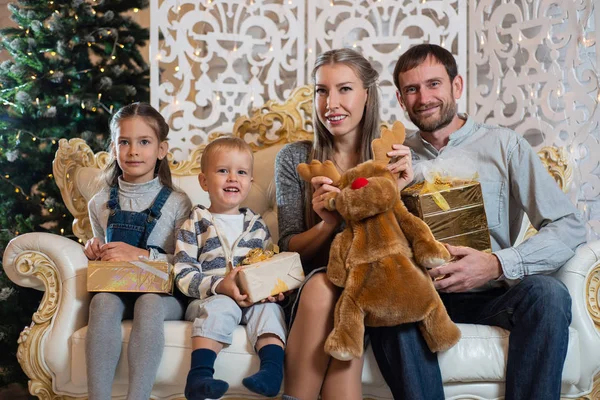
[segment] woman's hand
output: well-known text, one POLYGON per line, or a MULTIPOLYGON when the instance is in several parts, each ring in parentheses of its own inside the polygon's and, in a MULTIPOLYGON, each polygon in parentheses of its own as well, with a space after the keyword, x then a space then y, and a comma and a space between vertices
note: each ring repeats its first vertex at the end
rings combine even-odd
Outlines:
POLYGON ((397 174, 397 184, 400 191, 412 182, 414 178, 414 172, 412 166, 412 156, 410 148, 401 144, 395 144, 392 146, 393 150, 387 153, 389 157, 396 160, 394 163, 388 164, 387 168, 395 175, 397 174))
POLYGON ((149 250, 138 248, 123 242, 110 242, 100 247, 100 259, 103 261, 138 261, 140 257, 144 257, 148 258, 150 254, 149 250))
POLYGON ((99 238, 95 237, 88 240, 85 245, 84 249, 84 253, 89 260, 97 260, 101 258, 101 251, 100 249, 103 244, 103 240, 99 238))
POLYGON ((337 225, 343 220, 337 211, 330 211, 326 208, 327 196, 328 193, 335 192, 339 193, 340 189, 332 185, 332 179, 322 176, 318 176, 311 179, 311 183, 313 187, 312 207, 315 212, 326 224, 337 225))
POLYGON ((219 283, 215 289, 215 293, 225 295, 229 297, 235 301, 242 308, 251 306, 253 304, 247 300, 248 296, 247 294, 241 294, 240 290, 236 283, 236 276, 243 266, 239 266, 232 269, 219 283))

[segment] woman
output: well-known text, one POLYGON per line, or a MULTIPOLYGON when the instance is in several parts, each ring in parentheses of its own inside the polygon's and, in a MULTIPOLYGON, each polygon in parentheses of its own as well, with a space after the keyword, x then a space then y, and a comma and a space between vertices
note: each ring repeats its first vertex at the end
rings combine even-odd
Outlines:
MULTIPOLYGON (((361 383, 362 359, 345 362, 331 358, 323 349, 324 343, 333 326, 333 313, 340 289, 331 284, 324 273, 328 261, 330 244, 335 234, 341 230, 342 219, 338 213, 326 210, 323 195, 331 191, 339 191, 327 177, 314 177, 309 185, 304 185, 296 171, 296 166, 303 162, 332 160, 341 174, 360 163, 371 159, 371 141, 379 136, 379 103, 377 89, 378 73, 362 55, 350 49, 337 49, 323 53, 317 58, 312 75, 315 84, 313 110, 315 133, 313 142, 300 142, 289 144, 281 150, 276 159, 276 185, 280 236, 279 245, 282 251, 295 251, 301 255, 307 278, 292 312, 292 321, 285 361, 285 398, 316 399, 320 393, 323 398, 362 399, 361 383)), ((397 143, 387 155, 399 159, 387 167, 397 176, 400 190, 413 180, 409 148, 397 143)))

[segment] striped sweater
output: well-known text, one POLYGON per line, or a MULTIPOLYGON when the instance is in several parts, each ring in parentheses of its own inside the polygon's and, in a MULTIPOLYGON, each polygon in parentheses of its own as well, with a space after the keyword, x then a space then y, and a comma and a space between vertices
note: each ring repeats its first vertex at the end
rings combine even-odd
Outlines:
POLYGON ((271 238, 267 226, 260 216, 245 208, 239 209, 244 216, 243 234, 232 244, 232 250, 223 245, 224 241, 213 221, 213 216, 205 207, 198 205, 192 209, 189 217, 182 225, 178 232, 174 260, 175 282, 179 290, 184 294, 190 297, 203 299, 215 294, 215 288, 229 271, 227 265, 231 262, 233 266, 239 265, 251 248, 266 248, 271 246, 271 238))

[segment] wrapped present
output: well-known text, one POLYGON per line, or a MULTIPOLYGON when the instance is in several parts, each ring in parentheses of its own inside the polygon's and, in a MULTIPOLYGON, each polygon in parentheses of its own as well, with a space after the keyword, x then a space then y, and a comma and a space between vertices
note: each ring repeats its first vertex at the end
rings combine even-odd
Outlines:
POLYGON ((480 182, 459 180, 439 179, 433 182, 426 181, 410 186, 401 192, 402 199, 409 211, 423 220, 430 228, 435 238, 441 242, 457 246, 466 246, 482 251, 491 252, 491 245, 480 182))
POLYGON ((88 267, 87 288, 89 292, 117 292, 160 293, 173 294, 173 267, 166 262, 148 261, 112 262, 98 261, 88 261, 88 267))
MULTIPOLYGON (((298 288, 304 280, 304 274, 299 254, 292 252, 286 252, 275 254, 267 252, 262 261, 254 262, 244 266, 237 275, 239 288, 241 292, 248 295, 248 300, 254 303, 271 296, 294 289, 298 288)), ((247 257, 249 261, 263 258, 254 252, 247 257)))

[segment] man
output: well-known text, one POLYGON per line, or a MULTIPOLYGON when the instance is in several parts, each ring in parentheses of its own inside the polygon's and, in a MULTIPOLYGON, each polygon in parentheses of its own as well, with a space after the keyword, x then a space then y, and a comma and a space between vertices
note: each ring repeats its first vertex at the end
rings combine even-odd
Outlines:
MULTIPOLYGON (((562 371, 568 344, 568 329, 571 319, 571 300, 565 285, 548 274, 560 268, 574 253, 574 249, 585 240, 585 229, 580 215, 547 172, 536 154, 524 138, 512 130, 478 123, 465 114, 458 114, 456 101, 462 95, 463 83, 452 54, 440 46, 426 44, 413 47, 403 54, 396 64, 394 75, 398 101, 419 131, 407 138, 405 144, 412 149, 415 166, 422 161, 434 159, 443 154, 446 159, 469 152, 477 166, 483 193, 493 252, 489 254, 466 247, 448 246, 449 251, 457 260, 429 271, 432 278, 444 277, 434 282, 453 322, 499 326, 510 331, 506 378, 505 399, 547 400, 560 398, 562 371), (539 233, 518 246, 514 246, 525 213, 539 233)), ((430 400, 443 398, 442 382, 436 356, 430 353, 413 325, 370 329, 374 352, 381 370, 396 399, 430 400)))

